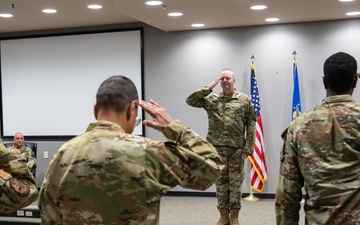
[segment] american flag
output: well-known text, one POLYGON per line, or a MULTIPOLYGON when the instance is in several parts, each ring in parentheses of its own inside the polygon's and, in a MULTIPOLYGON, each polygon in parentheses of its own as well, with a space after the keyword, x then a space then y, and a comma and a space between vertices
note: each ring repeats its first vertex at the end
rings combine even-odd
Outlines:
POLYGON ((265 152, 263 138, 263 130, 261 117, 260 112, 260 101, 257 83, 255 75, 256 71, 254 64, 251 64, 251 100, 253 104, 257 118, 256 123, 256 135, 254 147, 254 152, 252 156, 248 156, 251 163, 250 178, 250 183, 252 188, 259 192, 263 191, 265 181, 267 180, 267 168, 265 158, 265 152))

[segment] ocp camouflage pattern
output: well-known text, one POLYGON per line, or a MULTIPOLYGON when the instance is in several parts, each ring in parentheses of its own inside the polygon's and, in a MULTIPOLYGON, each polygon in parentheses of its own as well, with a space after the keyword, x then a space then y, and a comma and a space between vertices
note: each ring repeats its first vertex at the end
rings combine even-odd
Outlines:
POLYGON ((87 131, 64 144, 59 150, 52 160, 41 188, 39 202, 39 207, 41 211, 43 225, 56 224, 70 225, 89 224, 93 225, 106 224, 135 225, 154 225, 159 223, 159 212, 160 198, 168 191, 177 185, 198 190, 204 190, 211 186, 218 178, 223 167, 223 163, 213 146, 190 129, 185 127, 178 121, 174 121, 162 132, 169 140, 165 142, 152 140, 144 137, 126 134, 120 126, 114 123, 103 121, 99 121, 89 125, 87 131))
MULTIPOLYGON (((24 145, 19 149, 21 153, 21 157, 25 160, 27 164, 30 169, 31 170, 34 165, 35 165, 36 161, 35 155, 33 151, 28 147, 24 145)), ((13 146, 9 147, 7 148, 13 149, 17 149, 13 146)))
POLYGON ((255 128, 256 117, 254 109, 250 99, 247 95, 236 91, 232 96, 227 96, 222 93, 216 94, 211 91, 208 86, 206 86, 196 91, 186 99, 186 103, 191 106, 205 109, 207 113, 209 122, 207 138, 208 141, 215 146, 230 147, 242 150, 242 153, 249 155, 253 155, 253 148, 255 137, 255 128))
POLYGON ((296 118, 290 125, 285 137, 281 157, 280 173, 276 195, 276 216, 278 225, 291 225, 298 224, 300 204, 302 197, 302 186, 306 192, 305 201, 305 223, 309 225, 360 225, 360 105, 349 95, 339 95, 325 98, 320 105, 315 107, 296 118))
POLYGON ((18 149, 11 149, 7 148, 2 144, 0 144, 0 212, 5 213, 9 213, 14 212, 19 209, 27 206, 37 200, 38 194, 38 190, 36 186, 36 182, 31 172, 27 166, 26 161, 22 158, 21 153, 18 149), (11 181, 17 181, 21 186, 20 188, 16 188, 12 185, 11 181))

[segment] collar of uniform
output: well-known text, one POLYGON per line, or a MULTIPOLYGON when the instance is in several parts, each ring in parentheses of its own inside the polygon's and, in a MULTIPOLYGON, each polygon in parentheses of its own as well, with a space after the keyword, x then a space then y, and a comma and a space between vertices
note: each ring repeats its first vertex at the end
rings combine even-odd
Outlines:
POLYGON ((233 95, 231 96, 225 95, 224 92, 220 92, 219 95, 220 98, 237 98, 241 95, 240 94, 235 88, 235 91, 233 95))
POLYGON ((117 124, 112 122, 99 120, 99 121, 91 123, 89 125, 86 131, 88 131, 92 130, 96 128, 97 129, 104 129, 111 130, 109 129, 116 130, 117 130, 121 132, 126 132, 117 124))
POLYGON ((345 94, 347 95, 339 95, 331 96, 327 97, 322 100, 322 104, 334 103, 339 102, 355 102, 355 101, 351 95, 345 94))

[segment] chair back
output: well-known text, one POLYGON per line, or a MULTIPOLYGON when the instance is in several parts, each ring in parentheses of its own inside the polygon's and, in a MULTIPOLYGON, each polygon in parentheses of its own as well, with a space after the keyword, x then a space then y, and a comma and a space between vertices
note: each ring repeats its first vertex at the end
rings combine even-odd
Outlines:
POLYGON ((30 148, 30 150, 31 148, 34 154, 36 159, 37 153, 37 143, 31 142, 26 142, 25 140, 24 145, 30 148))

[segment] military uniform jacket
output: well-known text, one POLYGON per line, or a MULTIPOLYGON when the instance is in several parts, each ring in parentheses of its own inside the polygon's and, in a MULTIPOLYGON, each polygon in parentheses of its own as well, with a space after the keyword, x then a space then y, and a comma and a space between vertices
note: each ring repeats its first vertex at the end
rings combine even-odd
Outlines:
MULTIPOLYGON (((36 161, 34 153, 30 148, 24 145, 18 150, 20 150, 22 158, 25 160, 26 160, 27 164, 30 169, 35 165, 36 161)), ((8 147, 11 149, 17 149, 13 146, 10 146, 12 147, 8 147)))
POLYGON ((281 155, 280 173, 276 195, 276 216, 278 225, 298 225, 300 204, 302 197, 301 187, 304 187, 306 192, 304 211, 307 225, 360 225, 360 104, 354 101, 350 95, 339 95, 325 98, 320 105, 297 117, 290 125, 288 129, 281 155))
POLYGON ((236 91, 232 96, 227 96, 222 92, 218 94, 212 93, 208 86, 205 87, 196 91, 188 97, 186 101, 188 105, 199 108, 203 108, 207 111, 209 125, 208 129, 207 140, 215 146, 236 148, 241 149, 243 154, 252 155, 253 153, 253 147, 254 143, 256 115, 255 114, 254 108, 249 97, 242 93, 236 91))
POLYGON ((10 213, 27 206, 34 202, 38 196, 38 191, 34 177, 21 156, 21 152, 17 149, 6 148, 3 144, 0 144, 0 212, 5 213, 10 213))
POLYGON ((72 225, 87 224, 96 225, 100 224, 135 225, 154 225, 159 223, 159 208, 160 198, 169 190, 178 185, 187 188, 204 190, 211 186, 218 178, 223 167, 223 163, 213 146, 191 130, 182 126, 180 122, 174 120, 162 133, 170 140, 165 142, 151 140, 143 137, 126 134, 120 126, 114 123, 103 121, 99 121, 89 125, 87 131, 64 144, 51 161, 40 191, 39 206, 42 216, 42 225, 55 224, 72 225))

